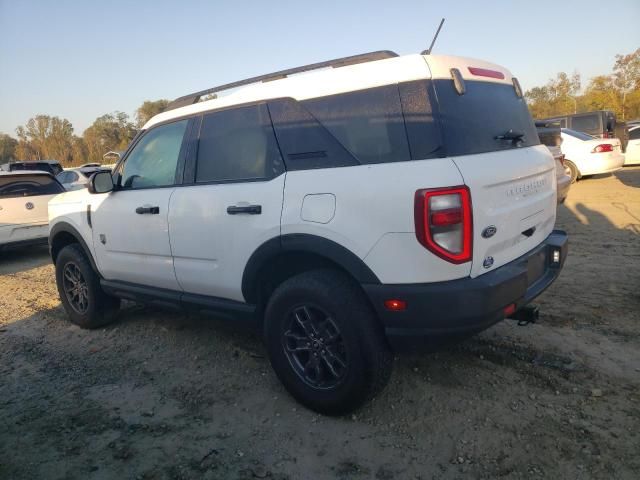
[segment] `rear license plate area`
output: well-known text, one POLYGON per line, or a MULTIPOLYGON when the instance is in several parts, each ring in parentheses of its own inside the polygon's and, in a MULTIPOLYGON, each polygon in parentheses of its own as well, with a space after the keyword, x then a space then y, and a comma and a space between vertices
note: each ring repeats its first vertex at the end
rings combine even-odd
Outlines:
POLYGON ((546 260, 547 255, 546 253, 546 249, 541 249, 536 253, 529 258, 527 264, 527 281, 529 286, 536 282, 545 272, 546 260))

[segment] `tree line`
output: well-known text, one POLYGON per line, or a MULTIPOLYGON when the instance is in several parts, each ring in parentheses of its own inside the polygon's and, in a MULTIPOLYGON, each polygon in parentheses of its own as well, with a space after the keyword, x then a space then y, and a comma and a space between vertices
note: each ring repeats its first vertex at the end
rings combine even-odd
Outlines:
POLYGON ((576 72, 571 75, 561 71, 545 85, 528 90, 525 94, 532 116, 536 119, 599 110, 613 110, 616 114, 618 121, 625 121, 640 118, 640 48, 632 53, 625 55, 616 55, 611 74, 596 76, 590 79, 582 94, 582 83, 580 74, 576 72))
MULTIPOLYGON (((153 116, 165 110, 169 102, 162 99, 154 101, 145 101, 136 111, 133 123, 126 113, 116 111, 99 117, 79 136, 75 135, 73 127, 69 120, 55 116, 37 115, 16 129, 17 138, 0 133, 0 163, 17 160, 55 159, 66 167, 92 162, 103 162, 103 155, 108 152, 124 150, 140 128, 153 116)), ((582 84, 580 74, 560 72, 546 84, 526 91, 525 96, 533 118, 542 118, 598 110, 613 110, 620 121, 640 118, 640 48, 627 55, 616 55, 611 74, 592 77, 581 95, 582 84)))
POLYGON ((38 115, 28 120, 26 124, 16 128, 17 139, 7 134, 0 134, 0 163, 16 160, 42 160, 46 159, 57 160, 65 167, 77 166, 85 163, 104 162, 103 155, 110 151, 121 151, 125 149, 140 128, 153 116, 165 110, 169 102, 165 99, 153 101, 146 101, 135 111, 135 118, 132 122, 126 113, 117 111, 100 116, 79 136, 74 133, 74 128, 69 120, 55 116, 38 115))

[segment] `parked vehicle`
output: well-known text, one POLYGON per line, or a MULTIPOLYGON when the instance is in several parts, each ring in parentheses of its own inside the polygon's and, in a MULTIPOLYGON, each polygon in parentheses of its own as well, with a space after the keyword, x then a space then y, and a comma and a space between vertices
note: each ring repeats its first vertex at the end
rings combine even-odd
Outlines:
POLYGON ((629 133, 629 138, 625 153, 625 158, 624 165, 633 165, 640 164, 640 124, 636 124, 631 126, 628 131, 629 133))
POLYGON ((102 171, 109 171, 111 169, 100 167, 98 163, 98 167, 94 166, 84 166, 77 168, 67 169, 59 173, 56 178, 64 187, 66 191, 74 190, 86 187, 92 174, 102 171))
POLYGON ((556 121, 560 123, 561 128, 567 128, 572 130, 586 133, 597 138, 613 138, 620 137, 617 131, 618 127, 614 111, 604 110, 590 112, 540 119, 542 121, 556 121))
POLYGON ((603 139, 595 138, 587 134, 570 129, 563 128, 561 131, 562 139, 562 144, 561 149, 565 156, 565 164, 569 169, 571 173, 571 184, 584 176, 614 172, 622 168, 625 158, 621 151, 621 144, 619 139, 603 139))
POLYGON ((571 185, 571 173, 568 167, 564 164, 565 157, 561 149, 562 140, 561 133, 561 128, 559 122, 540 121, 536 121, 535 124, 541 143, 548 147, 556 162, 555 166, 557 190, 557 204, 564 203, 571 185))
POLYGON ((47 204, 51 198, 65 190, 50 173, 39 171, 17 171, 15 172, 0 172, 0 248, 25 244, 40 243, 46 243, 49 234, 47 204))
POLYGON ((247 318, 261 327, 273 369, 290 393, 310 409, 333 414, 353 410, 387 383, 392 365, 391 349, 421 347, 444 335, 465 338, 506 318, 524 315, 527 305, 557 278, 567 253, 567 234, 555 230, 556 188, 554 161, 547 148, 541 145, 518 82, 505 68, 478 60, 455 57, 374 52, 279 72, 182 96, 144 126, 112 173, 94 174, 87 190, 64 193, 50 202, 51 250, 60 297, 72 323, 94 329, 112 319, 122 297, 151 304, 189 307, 239 321, 247 318), (234 93, 199 102, 202 97, 233 88, 234 93))
POLYGON ((7 163, 2 166, 2 170, 10 172, 15 171, 46 171, 54 176, 61 172, 63 169, 58 161, 52 160, 42 160, 40 161, 23 161, 7 163))

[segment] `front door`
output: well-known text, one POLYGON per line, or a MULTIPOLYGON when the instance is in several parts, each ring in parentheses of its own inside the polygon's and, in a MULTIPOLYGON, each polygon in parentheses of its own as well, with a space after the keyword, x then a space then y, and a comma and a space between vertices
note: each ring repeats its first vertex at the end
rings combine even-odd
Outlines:
POLYGON ((184 154, 182 146, 188 120, 182 120, 152 128, 143 135, 120 166, 116 190, 107 194, 97 195, 91 206, 93 229, 93 240, 98 266, 103 276, 108 279, 173 290, 180 290, 174 271, 168 229, 169 201, 175 189, 176 175, 179 169, 180 159, 184 154))

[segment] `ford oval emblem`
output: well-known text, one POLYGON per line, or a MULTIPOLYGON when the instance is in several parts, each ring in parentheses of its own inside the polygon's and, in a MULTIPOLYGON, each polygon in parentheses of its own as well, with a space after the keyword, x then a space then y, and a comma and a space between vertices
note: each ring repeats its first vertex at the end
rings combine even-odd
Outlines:
POLYGON ((483 263, 483 267, 486 269, 490 268, 493 265, 494 261, 493 257, 491 256, 487 256, 489 257, 486 257, 483 263))
POLYGON ((25 205, 26 209, 31 210, 34 208, 34 204, 31 202, 27 202, 25 205))
POLYGON ((496 226, 492 225, 490 225, 483 230, 481 234, 483 238, 489 238, 493 236, 497 231, 497 230, 496 226))

